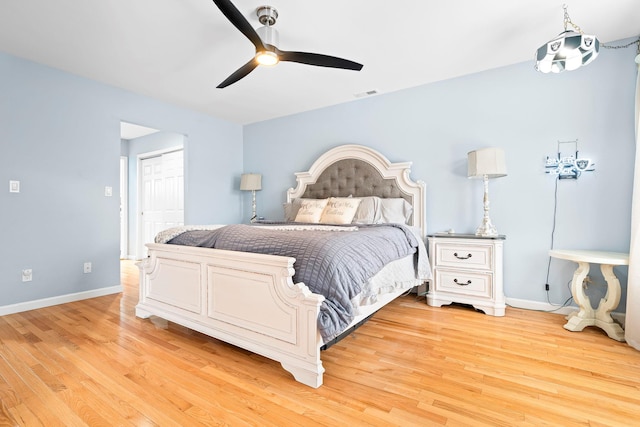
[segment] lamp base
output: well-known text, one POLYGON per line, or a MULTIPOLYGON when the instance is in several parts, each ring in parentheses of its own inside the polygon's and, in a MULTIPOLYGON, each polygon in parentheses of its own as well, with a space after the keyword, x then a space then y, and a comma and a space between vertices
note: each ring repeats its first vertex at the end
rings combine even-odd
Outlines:
POLYGON ((256 202, 256 194, 255 190, 252 190, 252 216, 250 222, 253 223, 257 221, 256 202))
POLYGON ((491 236, 497 236, 498 234, 496 227, 492 223, 489 217, 485 216, 483 219, 482 223, 477 229, 475 233, 478 236, 488 237, 491 236))
POLYGON ((484 209, 483 219, 481 225, 477 229, 475 234, 478 236, 482 236, 486 237, 491 236, 496 236, 498 235, 496 227, 493 225, 489 216, 489 208, 488 181, 488 175, 485 174, 483 177, 483 185, 484 189, 483 202, 483 211, 484 209))

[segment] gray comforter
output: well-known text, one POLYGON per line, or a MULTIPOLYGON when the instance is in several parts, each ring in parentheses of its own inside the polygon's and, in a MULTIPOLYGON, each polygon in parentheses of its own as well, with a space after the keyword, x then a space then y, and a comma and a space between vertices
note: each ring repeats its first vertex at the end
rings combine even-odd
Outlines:
POLYGON ((200 230, 186 231, 166 243, 294 257, 296 261, 294 265, 295 273, 293 277, 294 283, 303 282, 312 292, 324 295, 325 299, 321 307, 318 323, 319 330, 325 342, 339 335, 353 319, 355 313, 350 300, 361 291, 363 284, 390 262, 418 252, 418 240, 408 228, 401 225, 370 225, 354 227, 345 227, 342 232, 339 227, 331 227, 332 231, 279 229, 275 227, 237 224, 226 226, 213 230, 200 230))

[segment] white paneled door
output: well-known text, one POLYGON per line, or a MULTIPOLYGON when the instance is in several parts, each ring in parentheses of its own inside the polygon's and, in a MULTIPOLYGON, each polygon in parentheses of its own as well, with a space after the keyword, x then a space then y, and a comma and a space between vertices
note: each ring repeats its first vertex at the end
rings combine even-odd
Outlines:
POLYGON ((162 163, 164 187, 164 203, 163 216, 165 228, 178 225, 183 225, 184 221, 184 179, 183 150, 165 154, 162 157, 162 163))
POLYGON ((145 158, 140 161, 140 217, 138 258, 143 258, 147 256, 146 243, 153 242, 155 236, 158 232, 177 225, 184 225, 184 178, 183 151, 179 150, 153 157, 145 158))

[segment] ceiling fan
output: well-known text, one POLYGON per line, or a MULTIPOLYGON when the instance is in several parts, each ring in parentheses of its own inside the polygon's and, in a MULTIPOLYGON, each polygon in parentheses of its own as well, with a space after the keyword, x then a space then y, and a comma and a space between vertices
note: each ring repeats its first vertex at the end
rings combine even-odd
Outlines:
POLYGON ((238 9, 229 0, 212 0, 232 24, 255 45, 256 53, 254 57, 217 86, 217 88, 224 88, 242 79, 260 65, 274 65, 281 61, 296 62, 311 65, 360 71, 364 65, 346 59, 315 53, 288 51, 278 50, 278 32, 271 26, 275 24, 278 14, 277 10, 270 6, 262 6, 257 8, 256 12, 260 22, 264 26, 255 30, 238 9))

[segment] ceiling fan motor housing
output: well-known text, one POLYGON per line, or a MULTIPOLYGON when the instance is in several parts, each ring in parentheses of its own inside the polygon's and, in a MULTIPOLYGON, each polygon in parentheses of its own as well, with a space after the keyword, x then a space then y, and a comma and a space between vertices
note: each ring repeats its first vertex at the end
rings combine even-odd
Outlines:
POLYGON ((268 26, 264 26, 256 29, 257 34, 265 45, 270 45, 276 47, 279 45, 279 34, 277 30, 272 27, 268 26))
POLYGON ((256 9, 256 13, 258 17, 259 21, 262 25, 271 26, 275 24, 278 17, 278 13, 276 9, 271 6, 261 6, 256 9))

